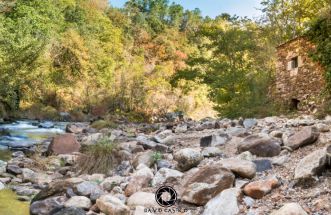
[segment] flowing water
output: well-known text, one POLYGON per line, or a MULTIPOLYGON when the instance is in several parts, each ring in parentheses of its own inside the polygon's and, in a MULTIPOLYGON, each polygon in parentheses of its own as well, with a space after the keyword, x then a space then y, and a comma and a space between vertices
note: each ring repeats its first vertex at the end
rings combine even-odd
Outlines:
MULTIPOLYGON (((61 122, 50 122, 40 123, 36 121, 18 121, 13 123, 0 125, 0 160, 8 161, 11 158, 12 150, 19 150, 24 149, 43 142, 60 133, 64 133, 64 129, 67 123, 61 122)), ((12 191, 8 189, 0 190, 0 215, 29 215, 29 203, 17 200, 16 194, 12 191)))
POLYGON ((3 150, 0 154, 0 158, 8 158, 6 151, 10 150, 8 149, 17 150, 28 148, 36 144, 42 143, 44 141, 60 133, 63 133, 65 127, 67 123, 63 122, 48 122, 40 123, 36 121, 18 121, 13 123, 7 124, 0 124, 0 150, 3 150))

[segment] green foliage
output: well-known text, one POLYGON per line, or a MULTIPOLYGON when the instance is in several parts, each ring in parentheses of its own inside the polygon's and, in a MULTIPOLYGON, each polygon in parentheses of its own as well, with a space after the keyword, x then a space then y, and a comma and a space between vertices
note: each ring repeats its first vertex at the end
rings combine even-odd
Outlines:
POLYGON ((158 152, 154 152, 152 156, 153 162, 155 163, 160 160, 162 159, 162 153, 158 152))
POLYGON ((210 91, 209 96, 216 104, 215 109, 223 116, 232 117, 256 115, 257 113, 262 114, 268 110, 261 112, 262 107, 266 108, 266 106, 269 102, 267 96, 268 87, 271 79, 270 75, 273 68, 270 57, 264 54, 269 51, 264 48, 268 43, 261 38, 261 33, 255 23, 249 20, 239 19, 236 17, 230 17, 225 14, 214 20, 206 21, 201 27, 197 34, 200 41, 199 51, 190 57, 187 63, 191 66, 176 74, 173 79, 173 85, 180 79, 192 80, 209 85, 210 91))
POLYGON ((331 89, 331 36, 330 38, 331 32, 331 9, 329 8, 325 10, 325 12, 320 17, 313 22, 312 23, 310 28, 307 34, 311 41, 316 45, 316 49, 315 50, 311 55, 315 61, 319 63, 324 67, 325 71, 325 76, 329 92, 331 89))
POLYGON ((268 36, 271 40, 276 45, 283 43, 297 36, 304 34, 311 21, 315 19, 321 12, 326 7, 330 4, 330 0, 267 0, 263 0, 261 3, 263 7, 262 9, 263 15, 261 20, 264 25, 264 31, 267 32, 268 36))
POLYGON ((96 120, 98 121, 94 121, 91 125, 91 127, 96 128, 94 129, 110 128, 117 128, 117 124, 114 123, 114 122, 106 120, 96 120))
POLYGON ((83 151, 83 155, 80 156, 77 161, 77 168, 80 173, 84 173, 91 174, 96 173, 107 174, 120 162, 119 158, 117 154, 117 150, 118 146, 107 138, 101 138, 97 143, 92 145, 88 145, 83 151))
MULTIPOLYGON (((276 106, 266 96, 273 79, 275 55, 274 46, 304 32, 309 24, 313 21, 309 35, 318 46, 314 58, 327 68, 326 77, 331 84, 330 58, 329 17, 316 18, 328 4, 328 0, 282 0, 262 0, 262 17, 257 21, 248 20, 226 14, 222 14, 214 19, 202 16, 200 9, 186 10, 180 5, 166 0, 128 0, 122 9, 111 7, 107 0, 62 0, 58 1, 46 0, 18 0, 0 2, 0 97, 1 115, 23 109, 29 117, 56 118, 58 110, 73 113, 73 119, 86 120, 84 115, 103 116, 109 114, 118 114, 126 116, 130 121, 147 121, 170 111, 179 110, 197 118, 211 112, 209 107, 213 106, 223 116, 247 116, 273 114, 276 106), (198 110, 202 113, 199 117, 198 110)), ((107 121, 94 122, 97 128, 113 126, 107 121)))

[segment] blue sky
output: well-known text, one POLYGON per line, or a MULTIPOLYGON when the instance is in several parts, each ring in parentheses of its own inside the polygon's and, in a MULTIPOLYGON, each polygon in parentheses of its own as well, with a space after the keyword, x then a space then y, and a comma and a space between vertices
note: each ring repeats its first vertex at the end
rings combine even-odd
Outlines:
MULTIPOLYGON (((260 0, 169 0, 169 2, 175 2, 181 4, 184 8, 189 9, 199 8, 204 16, 214 17, 224 12, 228 13, 232 15, 245 16, 252 18, 256 17, 261 13, 255 8, 260 8, 260 0)), ((126 0, 110 0, 112 5, 118 7, 122 7, 126 0)))

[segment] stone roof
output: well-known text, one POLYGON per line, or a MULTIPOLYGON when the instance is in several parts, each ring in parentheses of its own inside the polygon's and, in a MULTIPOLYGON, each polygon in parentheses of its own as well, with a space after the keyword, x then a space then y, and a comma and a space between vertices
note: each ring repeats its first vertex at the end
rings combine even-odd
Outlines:
POLYGON ((296 36, 298 37, 294 37, 294 38, 287 41, 281 44, 276 47, 277 49, 282 47, 288 44, 298 40, 301 39, 307 38, 304 36, 296 36))

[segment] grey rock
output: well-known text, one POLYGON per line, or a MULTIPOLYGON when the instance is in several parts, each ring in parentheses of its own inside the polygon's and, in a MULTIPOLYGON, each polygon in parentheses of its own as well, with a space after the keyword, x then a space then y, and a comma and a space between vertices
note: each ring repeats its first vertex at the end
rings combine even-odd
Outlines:
POLYGON ((206 136, 201 138, 200 141, 200 145, 201 147, 205 147, 214 146, 212 147, 223 145, 229 141, 230 137, 226 134, 214 134, 212 135, 206 136))
POLYGON ((271 213, 271 215, 308 215, 302 207, 297 203, 288 203, 286 204, 278 210, 271 213))
POLYGON ((152 181, 152 185, 155 186, 163 185, 166 182, 170 180, 173 181, 177 180, 176 181, 180 180, 180 179, 184 174, 176 170, 164 168, 162 168, 156 173, 152 181))
POLYGON ((92 205, 92 204, 90 199, 84 196, 74 196, 72 197, 64 203, 64 206, 67 207, 81 208, 85 209, 89 209, 92 205))
POLYGON ((0 174, 2 174, 6 172, 6 170, 7 162, 0 160, 0 174))
POLYGON ((155 195, 154 193, 140 192, 136 192, 128 198, 127 203, 128 206, 131 207, 143 206, 146 207, 158 207, 158 205, 155 200, 155 195))
POLYGON ((228 158, 230 159, 225 159, 218 162, 220 165, 230 170, 235 174, 241 176, 239 177, 247 178, 251 179, 255 177, 256 171, 256 166, 253 162, 234 158, 228 158))
POLYGON ((16 151, 12 153, 12 157, 14 158, 21 157, 25 157, 25 156, 24 152, 20 151, 16 151))
POLYGON ((326 132, 330 131, 330 129, 329 125, 327 125, 323 123, 319 123, 315 125, 315 126, 319 132, 326 132))
POLYGON ((294 150, 300 147, 302 147, 306 145, 314 143, 318 138, 319 136, 319 134, 316 128, 314 127, 305 127, 298 132, 288 138, 287 142, 284 142, 284 145, 294 150))
POLYGON ((24 196, 31 196, 35 195, 41 191, 37 189, 36 189, 23 186, 14 186, 16 187, 12 187, 17 195, 24 196))
POLYGON ((177 167, 178 167, 179 170, 184 171, 185 171, 197 166, 203 159, 203 157, 199 151, 195 149, 190 148, 186 148, 178 151, 174 154, 174 161, 175 159, 178 163, 177 167))
POLYGON ((163 144, 156 144, 155 149, 155 151, 162 152, 162 153, 166 153, 170 151, 169 147, 167 145, 163 144))
POLYGON ((231 188, 229 189, 223 190, 222 192, 207 202, 207 203, 204 210, 203 215, 235 215, 239 213, 239 202, 242 196, 241 190, 237 188, 231 188))
POLYGON ((267 170, 272 169, 272 164, 270 160, 266 159, 260 159, 258 160, 253 160, 254 164, 255 162, 256 167, 256 171, 258 172, 262 172, 267 170))
POLYGON ((227 129, 226 133, 230 134, 232 136, 240 137, 244 137, 248 135, 249 135, 249 134, 245 128, 239 127, 231 127, 227 129))
POLYGON ((43 122, 38 125, 39 128, 44 128, 49 129, 50 128, 54 128, 54 126, 55 126, 53 122, 47 121, 45 122, 43 122))
POLYGON ((0 183, 0 190, 5 189, 5 185, 1 182, 0 183))
POLYGON ((144 151, 146 152, 139 153, 135 156, 132 163, 134 168, 138 168, 137 167, 139 164, 143 164, 147 166, 148 167, 150 167, 154 164, 153 153, 154 155, 153 151, 144 151))
POLYGON ((97 198, 96 204, 100 211, 106 214, 113 215, 129 215, 130 213, 130 208, 124 204, 121 200, 109 194, 101 196, 98 200, 97 198))
POLYGON ((136 139, 138 143, 136 144, 141 145, 143 146, 145 150, 152 149, 154 149, 157 143, 149 139, 145 136, 138 136, 136 139))
POLYGON ((8 164, 7 167, 7 172, 10 173, 17 175, 22 173, 22 169, 17 165, 13 164, 8 164))
POLYGON ((181 125, 177 125, 175 129, 175 133, 183 133, 187 131, 188 129, 187 124, 179 124, 181 125))
POLYGON ((294 179, 301 179, 299 180, 305 179, 309 179, 314 176, 317 175, 321 174, 322 172, 325 168, 328 162, 327 155, 327 149, 325 148, 323 149, 317 150, 308 155, 301 160, 300 161, 297 166, 295 170, 295 174, 294 179))
POLYGON ((93 190, 100 189, 98 185, 95 183, 87 181, 85 181, 81 183, 76 186, 76 190, 78 195, 85 196, 90 196, 93 191, 93 190))
POLYGON ((202 155, 205 157, 213 157, 222 156, 223 154, 221 150, 219 148, 215 147, 207 147, 202 150, 202 155))
POLYGON ((252 198, 248 196, 246 196, 243 198, 243 202, 244 202, 246 206, 251 207, 249 208, 253 207, 255 200, 252 198))
POLYGON ((272 159, 272 163, 273 165, 282 166, 289 160, 289 155, 281 155, 283 156, 276 157, 272 159))
POLYGON ((235 178, 234 174, 229 170, 219 165, 208 165, 201 168, 188 178, 183 186, 183 190, 182 199, 186 202, 198 205, 204 205, 211 199, 217 195, 224 190, 232 187, 234 182, 235 178))
POLYGON ((114 174, 116 174, 122 176, 128 176, 133 169, 131 164, 130 161, 122 161, 116 168, 114 174))
POLYGON ((90 198, 92 202, 94 202, 103 195, 106 194, 104 191, 98 188, 98 189, 93 190, 92 193, 91 193, 89 198, 90 198))
POLYGON ((256 119, 245 119, 243 122, 243 126, 247 129, 249 129, 255 126, 256 124, 257 126, 257 122, 256 119))
POLYGON ((172 166, 172 164, 167 160, 158 160, 157 163, 157 167, 158 169, 165 168, 169 168, 169 170, 172 166))
POLYGON ((246 151, 250 151, 252 154, 263 157, 271 157, 279 155, 281 151, 281 147, 279 141, 275 139, 271 138, 267 135, 263 134, 255 134, 247 137, 238 145, 238 152, 240 153, 246 151))
POLYGON ((49 215, 53 211, 61 210, 64 206, 64 204, 67 199, 66 197, 60 196, 58 197, 54 197, 39 201, 33 202, 30 206, 30 211, 31 215, 49 215))
POLYGON ((86 212, 81 208, 76 208, 70 207, 68 208, 64 208, 57 212, 52 215, 86 215, 86 212))

